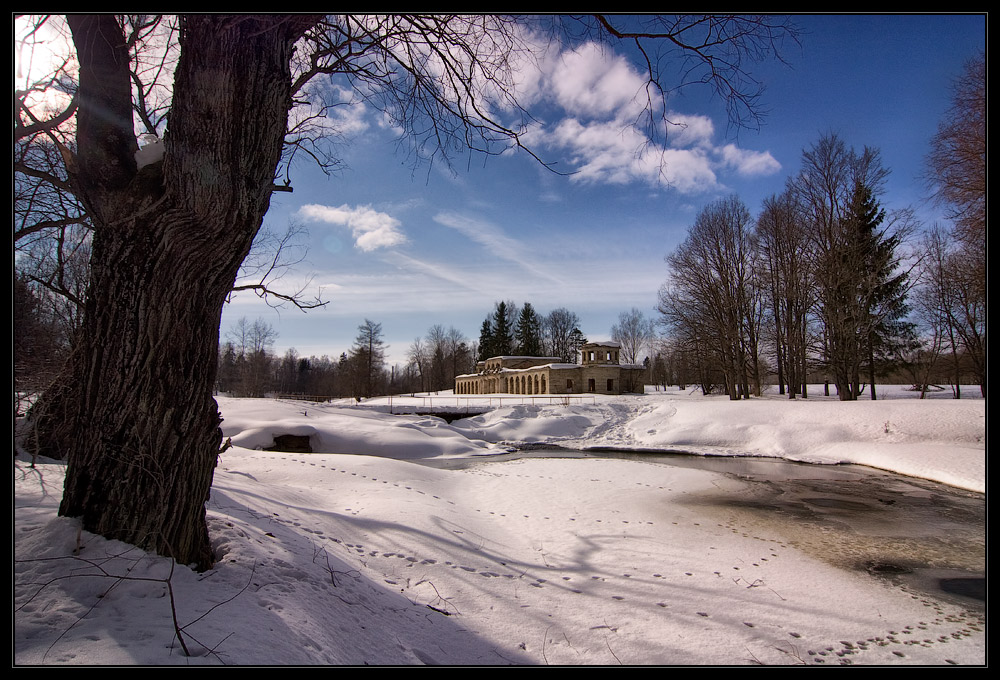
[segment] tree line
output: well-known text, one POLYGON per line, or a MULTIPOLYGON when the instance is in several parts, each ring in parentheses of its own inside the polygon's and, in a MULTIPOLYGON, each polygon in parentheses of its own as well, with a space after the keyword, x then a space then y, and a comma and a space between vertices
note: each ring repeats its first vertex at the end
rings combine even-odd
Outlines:
POLYGON ((495 303, 493 311, 487 315, 481 326, 477 357, 480 362, 492 357, 508 355, 556 357, 565 362, 575 362, 580 348, 587 341, 579 327, 580 321, 578 315, 563 307, 555 309, 546 315, 540 315, 529 301, 520 307, 511 300, 502 300, 495 303))
POLYGON ((329 398, 350 397, 360 399, 387 393, 395 389, 403 389, 409 385, 396 379, 396 369, 386 370, 385 346, 381 324, 366 318, 358 328, 358 333, 350 349, 333 358, 327 355, 302 357, 295 348, 290 348, 279 358, 272 350, 279 333, 261 317, 252 322, 243 317, 230 328, 220 346, 215 388, 218 393, 236 397, 260 397, 276 394, 329 398))
POLYGON ((477 362, 498 355, 552 356, 567 362, 575 362, 581 347, 587 340, 579 328, 579 316, 565 308, 558 308, 546 315, 539 314, 529 302, 519 306, 510 301, 498 301, 485 321, 479 341, 475 342, 454 326, 432 325, 424 336, 415 338, 407 350, 405 363, 390 365, 386 359, 386 345, 381 323, 367 319, 360 325, 353 346, 338 356, 301 356, 291 347, 280 358, 272 350, 279 333, 263 319, 251 321, 241 317, 226 333, 219 350, 216 391, 238 397, 259 397, 271 394, 281 394, 331 398, 343 397, 366 398, 379 395, 452 390, 456 376, 475 372, 477 362))
POLYGON ((856 400, 866 390, 876 400, 876 379, 908 376, 923 393, 936 381, 951 383, 960 397, 959 385, 970 378, 985 393, 985 287, 976 273, 986 257, 939 227, 930 230, 912 252, 907 250, 919 226, 908 209, 889 212, 880 204, 888 171, 877 148, 852 149, 835 134, 827 134, 802 152, 801 170, 787 181, 784 191, 766 198, 756 219, 738 196, 724 197, 704 207, 689 229, 685 240, 665 258, 671 273, 659 292, 658 309, 670 341, 670 359, 679 382, 698 383, 705 392, 724 391, 733 399, 759 396, 766 379, 774 373, 780 394, 807 397, 807 383, 818 380, 834 387, 840 400, 856 400))

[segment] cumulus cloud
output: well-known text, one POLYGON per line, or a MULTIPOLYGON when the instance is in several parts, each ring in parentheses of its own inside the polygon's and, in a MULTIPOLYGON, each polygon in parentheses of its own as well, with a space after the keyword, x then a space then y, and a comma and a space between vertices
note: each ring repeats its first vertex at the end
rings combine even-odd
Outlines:
POLYGON ((573 181, 615 184, 638 183, 669 186, 687 195, 720 188, 719 173, 735 172, 744 177, 775 173, 781 167, 769 152, 740 149, 734 144, 718 145, 714 123, 709 116, 671 111, 664 113, 661 130, 662 137, 652 138, 642 126, 644 106, 650 105, 646 98, 646 78, 623 57, 604 47, 589 43, 547 60, 543 65, 549 101, 555 112, 544 126, 530 130, 522 139, 527 145, 564 152, 574 169, 573 181))
MULTIPOLYGON (((496 83, 474 73, 475 90, 485 98, 484 109, 501 120, 509 113, 514 98, 538 115, 532 120, 509 123, 522 132, 520 142, 532 149, 558 153, 573 171, 574 182, 668 186, 684 194, 717 191, 729 173, 747 177, 776 173, 781 167, 769 151, 746 150, 717 140, 715 126, 709 115, 657 109, 657 93, 648 93, 648 75, 623 55, 591 41, 567 50, 527 34, 521 36, 532 49, 514 54, 511 77, 499 90, 496 83), (644 123, 660 127, 653 137, 644 123), (652 120, 644 118, 647 106, 653 106, 652 120)), ((398 223, 369 227, 355 227, 363 218, 352 214, 350 226, 363 231, 356 235, 358 247, 366 250, 393 245, 403 240, 398 223)), ((388 119, 373 119, 374 111, 357 102, 329 121, 346 135, 364 132, 369 120, 382 127, 390 126, 388 119)), ((484 31, 476 49, 486 54, 496 47, 489 43, 490 34, 474 20, 468 26, 469 32, 484 31)), ((436 59, 428 54, 430 72, 435 73, 436 59)), ((334 93, 346 102, 348 93, 334 93)))
POLYGON ((732 144, 728 144, 718 150, 726 166, 734 168, 740 175, 748 176, 770 175, 779 171, 781 167, 779 162, 768 152, 758 152, 741 149, 732 144))
POLYGON ((400 228, 401 222, 388 214, 376 211, 369 206, 350 206, 345 204, 338 207, 310 204, 302 207, 297 213, 305 220, 326 223, 349 228, 355 240, 355 247, 363 251, 368 252, 381 248, 387 248, 403 244, 408 240, 400 228))
POLYGON ((602 47, 593 43, 586 43, 578 48, 564 53, 554 63, 551 75, 552 90, 560 106, 571 115, 620 118, 633 115, 642 108, 637 99, 644 92, 645 80, 623 57, 609 53, 602 47))
POLYGON ((668 116, 670 123, 667 128, 667 139, 670 146, 676 148, 681 148, 695 146, 710 146, 715 133, 714 123, 709 117, 701 115, 692 115, 671 112, 668 116))
POLYGON ((567 151, 577 169, 571 180, 579 182, 596 182, 623 185, 634 181, 652 184, 666 184, 683 193, 693 193, 716 186, 717 180, 709 154, 701 145, 691 148, 664 148, 651 142, 633 127, 623 127, 615 121, 583 123, 575 119, 564 119, 546 138, 547 144, 567 151))

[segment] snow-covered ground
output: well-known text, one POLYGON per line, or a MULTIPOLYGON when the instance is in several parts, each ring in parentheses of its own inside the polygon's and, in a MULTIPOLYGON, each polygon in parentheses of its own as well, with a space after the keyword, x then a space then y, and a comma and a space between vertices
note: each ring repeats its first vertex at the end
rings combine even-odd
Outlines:
POLYGON ((774 394, 741 403, 672 389, 639 396, 597 397, 568 401, 526 397, 464 401, 457 397, 378 399, 358 405, 219 398, 224 431, 234 445, 221 456, 207 512, 219 563, 202 574, 123 544, 80 532, 76 520, 56 517, 64 469, 58 462, 14 462, 15 664, 630 664, 986 664, 985 611, 921 595, 862 572, 843 570, 813 557, 764 525, 713 515, 686 501, 708 491, 738 493, 741 481, 717 473, 632 460, 589 458, 528 458, 441 470, 415 461, 490 457, 527 444, 778 457, 813 463, 856 463, 985 493, 985 399, 919 399, 911 392, 885 386, 876 402, 817 397, 792 401, 774 394), (263 452, 280 433, 307 436, 313 453, 263 452), (449 424, 431 415, 398 415, 399 411, 479 411, 488 412, 449 424))

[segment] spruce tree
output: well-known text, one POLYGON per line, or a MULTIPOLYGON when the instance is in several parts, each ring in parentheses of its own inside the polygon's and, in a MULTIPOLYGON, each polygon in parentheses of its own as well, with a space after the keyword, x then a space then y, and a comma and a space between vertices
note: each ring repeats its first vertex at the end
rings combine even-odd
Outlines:
POLYGON ((511 310, 505 301, 500 301, 496 305, 493 317, 493 356, 509 355, 513 354, 514 342, 511 318, 511 310))
POLYGON ((574 327, 570 334, 570 343, 573 353, 572 361, 575 362, 579 353, 581 352, 582 348, 588 341, 586 337, 578 327, 574 327))
POLYGON ((541 320, 530 303, 526 302, 522 308, 517 321, 515 329, 516 352, 521 355, 528 356, 542 356, 542 335, 541 320))
POLYGON ((496 355, 495 348, 495 341, 492 320, 492 316, 488 315, 484 320, 481 328, 478 352, 478 361, 484 361, 496 355))
POLYGON ((882 227, 886 213, 878 204, 868 187, 859 182, 855 185, 847 221, 854 234, 862 269, 858 274, 858 300, 862 317, 859 333, 864 352, 872 400, 876 399, 875 382, 879 367, 888 368, 892 356, 914 341, 914 324, 905 320, 910 310, 906 297, 908 286, 908 273, 899 269, 900 261, 897 250, 901 242, 901 235, 897 233, 888 234, 882 227))

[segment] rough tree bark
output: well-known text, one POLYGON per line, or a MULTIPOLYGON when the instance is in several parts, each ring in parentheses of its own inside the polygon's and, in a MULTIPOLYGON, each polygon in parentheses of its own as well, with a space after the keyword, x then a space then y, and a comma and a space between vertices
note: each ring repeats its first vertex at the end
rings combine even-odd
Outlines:
POLYGON ((136 168, 127 54, 121 28, 113 15, 69 17, 80 65, 77 155, 67 159, 76 187, 94 221, 92 271, 81 336, 55 389, 50 390, 33 414, 38 451, 67 458, 67 473, 60 515, 81 517, 84 529, 131 543, 203 569, 214 563, 206 525, 205 507, 221 442, 220 417, 212 395, 222 306, 267 210, 291 104, 289 62, 295 41, 316 18, 307 16, 189 16, 182 21, 181 46, 163 162, 140 169, 136 168))

